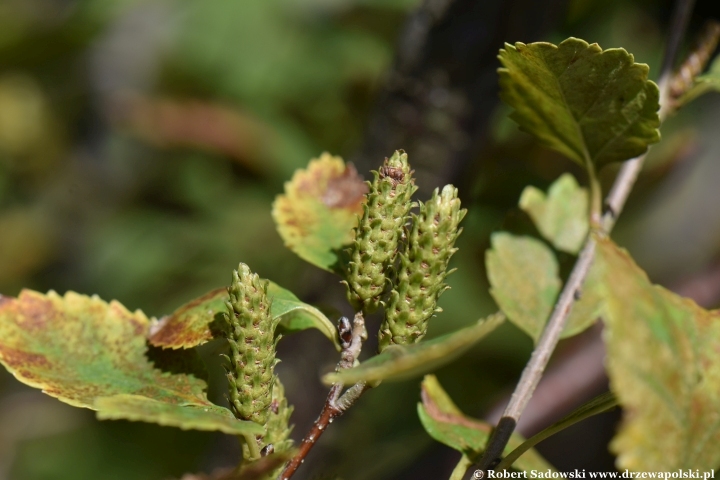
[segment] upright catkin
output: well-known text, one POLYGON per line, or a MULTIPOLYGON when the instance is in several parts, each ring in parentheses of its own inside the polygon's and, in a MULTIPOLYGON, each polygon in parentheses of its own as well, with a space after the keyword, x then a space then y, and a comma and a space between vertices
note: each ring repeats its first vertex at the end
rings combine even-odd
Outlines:
POLYGON ((225 316, 227 323, 226 335, 230 348, 230 354, 226 368, 229 385, 229 401, 231 409, 237 418, 252 421, 262 425, 267 424, 276 378, 274 374, 276 341, 274 335, 279 319, 273 319, 270 314, 270 303, 267 293, 267 281, 261 281, 257 274, 253 274, 247 265, 241 263, 233 274, 232 283, 228 289, 229 299, 225 316))
POLYGON ((449 260, 456 250, 454 244, 461 231, 458 225, 466 214, 457 195, 457 189, 451 185, 446 185, 440 194, 436 188, 429 202, 421 204, 419 215, 413 217, 413 225, 409 235, 406 250, 400 254, 400 263, 396 284, 390 294, 385 310, 385 317, 379 332, 379 350, 381 351, 391 344, 404 345, 415 343, 426 334, 428 321, 431 316, 441 310, 437 305, 438 298, 448 287, 443 280, 452 272, 447 270, 449 260))
POLYGON ((405 225, 409 219, 409 212, 413 204, 411 198, 416 189, 406 154, 401 149, 392 155, 374 175, 374 180, 370 183, 363 214, 356 229, 355 239, 349 250, 350 258, 346 273, 347 296, 349 301, 357 311, 372 313, 378 308, 397 254, 399 241, 405 225))

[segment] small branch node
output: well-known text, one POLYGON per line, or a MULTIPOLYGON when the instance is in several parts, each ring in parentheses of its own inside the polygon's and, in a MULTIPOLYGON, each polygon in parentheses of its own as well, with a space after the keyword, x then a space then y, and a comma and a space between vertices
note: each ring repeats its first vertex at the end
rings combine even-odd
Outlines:
MULTIPOLYGON (((297 454, 288 463, 277 480, 287 480, 292 477, 329 424, 351 407, 367 388, 364 381, 351 387, 343 394, 344 383, 335 383, 331 387, 320 415, 302 441, 297 454)), ((342 348, 341 357, 336 367, 336 371, 353 367, 361 351, 363 341, 367 339, 367 334, 363 314, 358 311, 353 320, 351 328, 348 318, 342 317, 338 324, 338 332, 342 348)))

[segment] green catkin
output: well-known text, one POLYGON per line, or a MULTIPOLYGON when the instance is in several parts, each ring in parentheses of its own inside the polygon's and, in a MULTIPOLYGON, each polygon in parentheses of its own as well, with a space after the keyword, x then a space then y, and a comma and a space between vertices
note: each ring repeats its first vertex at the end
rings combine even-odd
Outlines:
POLYGON ((411 198, 416 189, 406 154, 402 151, 396 151, 374 175, 374 180, 370 183, 363 214, 356 229, 355 239, 349 251, 350 259, 347 268, 346 283, 348 300, 356 310, 371 313, 377 310, 387 283, 390 269, 395 261, 400 237, 407 222, 412 204, 411 198))
POLYGON ((272 444, 274 452, 282 453, 289 450, 293 446, 293 441, 289 438, 293 427, 289 425, 289 420, 294 407, 288 405, 287 400, 284 395, 284 388, 277 376, 273 390, 269 418, 267 425, 267 432, 263 440, 264 445, 272 444))
POLYGON ((279 318, 274 320, 270 314, 270 302, 267 295, 267 281, 261 281, 257 274, 252 274, 247 265, 241 263, 234 273, 231 285, 228 289, 230 299, 226 304, 228 311, 225 315, 228 325, 226 333, 230 349, 229 365, 226 367, 229 384, 229 401, 231 409, 237 418, 252 421, 262 425, 266 425, 273 396, 273 387, 276 381, 274 373, 276 341, 274 335, 279 318))
POLYGON ((457 189, 451 185, 446 185, 440 194, 435 190, 431 199, 426 203, 421 205, 419 215, 413 217, 413 225, 408 238, 407 249, 400 254, 400 262, 396 284, 389 297, 385 310, 385 317, 379 332, 379 350, 381 351, 391 344, 404 345, 415 343, 425 335, 429 318, 441 310, 437 305, 438 298, 448 287, 443 280, 453 271, 447 271, 449 260, 456 250, 453 244, 463 229, 457 228, 467 211, 460 208, 461 203, 457 196, 457 189))
MULTIPOLYGON (((269 415, 266 427, 266 435, 257 443, 261 450, 261 455, 268 455, 272 453, 281 453, 289 451, 293 445, 293 440, 289 438, 292 428, 289 424, 289 420, 293 410, 293 406, 289 406, 284 394, 284 388, 277 375, 272 393, 272 399, 269 409, 269 415)), ((265 480, 275 480, 284 467, 284 465, 261 477, 265 480)), ((250 459, 251 455, 250 451, 247 445, 243 443, 243 458, 250 459)))

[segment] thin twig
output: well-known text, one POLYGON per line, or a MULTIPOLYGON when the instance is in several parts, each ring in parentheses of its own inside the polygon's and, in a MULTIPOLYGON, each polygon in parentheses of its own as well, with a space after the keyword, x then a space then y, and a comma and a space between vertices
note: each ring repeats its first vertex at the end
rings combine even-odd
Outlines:
MULTIPOLYGON (((287 480, 291 478, 302 463, 319 438, 328 426, 335 418, 343 414, 362 394, 367 388, 364 381, 355 385, 342 394, 344 383, 336 383, 332 385, 320 415, 302 441, 297 454, 290 460, 278 478, 278 480, 287 480)), ((343 342, 341 358, 336 367, 336 371, 353 367, 360 353, 363 341, 367 339, 367 333, 362 313, 357 313, 353 321, 350 339, 345 343, 342 328, 343 321, 341 318, 340 337, 343 342)))
MULTIPOLYGON (((580 291, 594 259, 596 244, 593 236, 589 235, 570 276, 562 291, 553 311, 509 402, 501 418, 488 441, 487 447, 478 464, 478 469, 485 470, 493 468, 497 463, 503 452, 546 367, 569 317, 576 295, 580 291)), ((666 50, 659 82, 660 98, 660 120, 664 120, 670 110, 669 87, 672 68, 679 43, 683 36, 695 0, 678 0, 673 18, 670 37, 666 50)), ((606 200, 607 210, 603 216, 601 225, 605 235, 610 232, 625 203, 642 167, 646 153, 624 163, 606 200)))

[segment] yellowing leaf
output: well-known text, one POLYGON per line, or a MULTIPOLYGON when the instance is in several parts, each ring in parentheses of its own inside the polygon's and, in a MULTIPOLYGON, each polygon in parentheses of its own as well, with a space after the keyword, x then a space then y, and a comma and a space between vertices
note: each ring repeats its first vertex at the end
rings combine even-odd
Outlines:
POLYGON ((497 327, 504 320, 504 316, 500 314, 495 314, 468 327, 430 340, 405 346, 395 345, 386 348, 382 353, 375 356, 355 367, 328 374, 323 377, 323 381, 327 384, 342 382, 346 385, 351 385, 361 381, 373 382, 382 381, 398 381, 418 376, 437 369, 453 361, 497 327))
POLYGON ((152 345, 164 348, 191 348, 206 343, 214 337, 210 325, 214 320, 216 315, 220 315, 227 311, 225 304, 228 299, 227 288, 217 288, 181 306, 171 314, 163 317, 152 324, 149 333, 149 340, 152 345))
MULTIPOLYGON (((421 422, 428 434, 436 440, 452 448, 461 452, 469 458, 475 460, 482 452, 486 445, 492 429, 490 424, 466 416, 458 409, 433 375, 427 375, 424 379, 421 386, 422 403, 418 404, 418 412, 421 422)), ((534 450, 529 450, 515 463, 515 467, 524 471, 554 469, 534 450)), ((504 451, 506 455, 522 444, 525 440, 518 434, 513 434, 504 451)))
POLYGON ((579 251, 587 235, 589 228, 588 216, 589 212, 589 203, 587 190, 580 188, 572 174, 565 173, 550 186, 547 194, 532 186, 526 187, 521 196, 519 204, 520 208, 528 213, 537 227, 539 232, 559 250, 575 254, 579 251))
POLYGON ((338 262, 336 251, 353 240, 353 230, 357 223, 357 217, 362 214, 362 205, 368 188, 352 165, 346 165, 341 158, 325 153, 317 159, 312 160, 306 169, 296 171, 291 180, 285 184, 285 193, 277 197, 273 205, 272 213, 279 233, 288 248, 305 260, 328 271, 338 262))
POLYGON ((546 42, 506 44, 499 57, 503 67, 499 70, 502 99, 515 109, 510 117, 518 122, 521 129, 536 136, 546 144, 586 167, 592 164, 598 169, 607 163, 626 160, 644 153, 649 145, 659 140, 658 126, 659 92, 657 86, 648 79, 648 65, 635 63, 633 56, 622 49, 603 50, 596 44, 590 44, 578 38, 569 38, 556 46, 546 42))
MULTIPOLYGON (((228 299, 227 289, 220 288, 211 291, 183 305, 170 315, 162 318, 150 326, 149 340, 152 345, 164 348, 189 348, 206 343, 214 337, 212 323, 217 320, 216 316, 227 311, 225 303, 228 299)), ((290 291, 281 287, 273 282, 268 283, 268 294, 272 300, 270 312, 275 318, 280 317, 279 333, 291 333, 311 328, 316 328, 335 344, 336 348, 340 350, 336 329, 332 322, 318 309, 302 302, 290 291)))
MULTIPOLYGON (((501 231, 492 235, 492 248, 486 252, 486 263, 488 276, 491 286, 490 293, 502 311, 510 321, 527 333, 536 341, 540 336, 553 308, 561 289, 562 283, 559 277, 557 260, 552 250, 541 241, 528 237, 515 236, 501 231)), ((594 267, 588 275, 579 300, 574 306, 562 335, 565 338, 579 333, 587 328, 597 320, 602 306, 602 297, 598 287, 602 280, 594 267)))
POLYGON ((111 402, 131 396, 134 401, 153 406, 136 412, 125 403, 125 412, 121 414, 115 404, 108 418, 125 418, 195 429, 216 430, 237 434, 258 434, 258 424, 236 420, 229 411, 210 402, 205 395, 206 382, 190 374, 166 372, 158 368, 148 357, 146 342, 149 320, 141 311, 131 312, 115 300, 108 304, 97 298, 69 292, 63 297, 52 291, 46 295, 24 289, 18 298, 0 297, 0 362, 19 380, 73 406, 100 410, 104 401, 111 402), (108 396, 115 400, 102 400, 108 396))
POLYGON ((623 424, 610 446, 617 456, 617 468, 639 471, 675 471, 679 469, 698 469, 702 472, 716 469, 720 463, 720 343, 720 312, 704 310, 692 301, 681 297, 659 286, 653 285, 628 254, 610 241, 598 239, 596 264, 605 274, 607 295, 603 317, 606 321, 605 339, 608 351, 607 366, 612 388, 624 410, 623 424))

